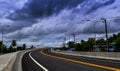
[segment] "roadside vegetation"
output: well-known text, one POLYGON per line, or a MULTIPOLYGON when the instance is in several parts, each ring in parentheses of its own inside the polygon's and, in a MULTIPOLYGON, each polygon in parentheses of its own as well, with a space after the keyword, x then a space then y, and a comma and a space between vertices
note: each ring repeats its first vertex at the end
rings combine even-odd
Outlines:
MULTIPOLYGON (((78 43, 72 42, 74 41, 69 41, 66 45, 62 45, 64 46, 59 49, 61 50, 68 50, 72 48, 74 48, 74 51, 95 51, 95 46, 94 48, 95 44, 95 38, 89 38, 87 41, 83 40, 82 40, 78 43)), ((120 52, 120 33, 116 34, 112 34, 114 35, 108 38, 109 46, 110 47, 111 47, 115 50, 111 50, 115 52, 120 52), (114 43, 112 46, 111 43, 114 43)), ((99 51, 102 51, 103 52, 108 50, 105 50, 106 44, 106 40, 102 39, 97 39, 96 42, 96 47, 100 46, 99 47, 99 51), (103 48, 103 46, 104 46, 104 47, 103 48)))
POLYGON ((1 40, 0 43, 0 55, 5 53, 9 53, 18 51, 23 50, 36 48, 32 45, 29 49, 26 45, 27 44, 22 44, 21 46, 17 45, 17 41, 15 40, 14 40, 10 43, 12 44, 8 47, 3 43, 2 42, 1 40))

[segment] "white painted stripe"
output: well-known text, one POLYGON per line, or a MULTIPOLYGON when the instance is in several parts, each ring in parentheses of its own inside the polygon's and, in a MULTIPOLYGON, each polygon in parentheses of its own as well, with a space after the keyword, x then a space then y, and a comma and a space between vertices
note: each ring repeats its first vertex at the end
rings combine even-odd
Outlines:
POLYGON ((49 71, 49 70, 40 64, 31 56, 31 52, 30 51, 29 56, 39 67, 40 67, 45 71, 49 71))

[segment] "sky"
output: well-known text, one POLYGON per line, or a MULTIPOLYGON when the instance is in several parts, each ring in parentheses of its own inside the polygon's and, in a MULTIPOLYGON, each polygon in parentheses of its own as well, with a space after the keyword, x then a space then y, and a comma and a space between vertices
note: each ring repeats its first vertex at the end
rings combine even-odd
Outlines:
MULTIPOLYGON (((120 0, 0 0, 0 36, 2 36, 2 31, 4 31, 4 42, 8 47, 13 39, 17 40, 18 44, 22 44, 25 43, 29 46, 34 45, 39 48, 39 47, 46 46, 55 46, 53 47, 61 46, 64 41, 64 37, 66 37, 66 42, 70 40, 73 40, 72 34, 74 33, 76 36, 76 42, 80 42, 81 39, 86 40, 89 38, 94 37, 94 35, 96 32, 97 38, 97 39, 101 38, 105 38, 105 25, 102 21, 101 18, 106 18, 109 36, 120 31, 120 0), (95 24, 95 28, 94 30, 94 26, 95 24), (89 20, 91 21, 86 21, 89 20), (95 33, 94 32, 95 29, 95 33)), ((1 39, 3 38, 1 37, 0 37, 1 39)))

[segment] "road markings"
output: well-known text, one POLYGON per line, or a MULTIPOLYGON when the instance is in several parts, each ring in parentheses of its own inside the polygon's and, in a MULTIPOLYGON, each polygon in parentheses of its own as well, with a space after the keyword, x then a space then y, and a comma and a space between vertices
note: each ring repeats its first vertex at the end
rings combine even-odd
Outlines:
POLYGON ((46 56, 49 56, 50 57, 59 59, 68 61, 81 64, 87 65, 100 68, 107 69, 107 70, 120 71, 120 69, 116 68, 108 67, 109 66, 104 66, 96 64, 94 64, 86 62, 79 61, 66 58, 56 56, 48 54, 44 52, 42 51, 44 50, 39 51, 42 52, 40 53, 46 56))
POLYGON ((49 70, 40 64, 31 56, 31 52, 30 51, 29 56, 39 67, 40 67, 45 71, 49 71, 49 70))

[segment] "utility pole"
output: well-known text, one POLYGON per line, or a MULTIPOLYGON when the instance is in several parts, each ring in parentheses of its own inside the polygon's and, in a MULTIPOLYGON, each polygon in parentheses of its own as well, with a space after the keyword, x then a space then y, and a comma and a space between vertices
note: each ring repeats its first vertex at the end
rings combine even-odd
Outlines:
POLYGON ((106 39, 107 50, 108 52, 109 46, 108 37, 108 33, 107 24, 107 20, 105 18, 101 18, 101 19, 105 25, 105 29, 106 39))
POLYGON ((76 42, 75 38, 75 34, 73 33, 72 35, 74 40, 74 44, 76 42))

